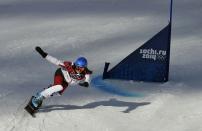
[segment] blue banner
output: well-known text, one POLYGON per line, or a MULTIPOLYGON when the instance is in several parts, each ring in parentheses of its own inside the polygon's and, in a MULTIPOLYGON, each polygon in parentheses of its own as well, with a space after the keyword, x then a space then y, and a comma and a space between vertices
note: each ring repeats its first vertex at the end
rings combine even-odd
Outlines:
POLYGON ((118 64, 110 70, 108 72, 109 63, 105 63, 105 68, 103 74, 103 79, 119 79, 132 80, 141 81, 160 82, 164 82, 168 81, 169 71, 170 48, 171 30, 171 21, 167 26, 140 47, 137 49, 124 59, 118 64))

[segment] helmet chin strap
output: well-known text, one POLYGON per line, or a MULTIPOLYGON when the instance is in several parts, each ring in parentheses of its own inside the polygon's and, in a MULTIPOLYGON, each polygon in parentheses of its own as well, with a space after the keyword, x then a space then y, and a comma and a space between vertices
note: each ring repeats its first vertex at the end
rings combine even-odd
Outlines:
POLYGON ((76 70, 74 71, 78 74, 81 74, 81 72, 79 72, 76 70))

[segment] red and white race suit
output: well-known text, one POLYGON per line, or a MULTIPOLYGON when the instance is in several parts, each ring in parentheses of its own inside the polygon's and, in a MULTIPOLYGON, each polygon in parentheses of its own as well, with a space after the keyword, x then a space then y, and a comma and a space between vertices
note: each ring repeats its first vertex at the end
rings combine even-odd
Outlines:
POLYGON ((60 67, 55 73, 54 79, 54 83, 53 86, 50 87, 41 92, 41 95, 45 97, 45 98, 49 97, 53 94, 59 92, 61 95, 65 89, 70 85, 75 85, 81 83, 86 82, 90 83, 90 72, 86 71, 85 72, 81 74, 77 74, 73 68, 73 62, 65 61, 58 60, 58 59, 52 56, 48 55, 47 55, 45 59, 51 63, 56 65, 60 67))

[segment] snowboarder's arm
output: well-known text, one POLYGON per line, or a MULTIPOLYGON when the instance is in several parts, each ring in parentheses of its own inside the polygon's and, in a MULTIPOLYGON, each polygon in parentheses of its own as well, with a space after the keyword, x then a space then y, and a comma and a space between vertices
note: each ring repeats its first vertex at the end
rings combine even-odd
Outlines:
POLYGON ((48 55, 48 53, 44 51, 39 47, 36 47, 35 50, 44 58, 51 63, 52 63, 58 66, 64 66, 64 63, 60 60, 59 60, 56 58, 52 56, 48 55))
POLYGON ((78 84, 81 86, 89 88, 87 87, 89 87, 90 79, 90 74, 86 74, 85 77, 85 81, 84 81, 78 84))
POLYGON ((48 55, 44 58, 51 63, 56 65, 59 66, 64 66, 64 63, 60 60, 59 60, 56 58, 52 56, 48 55))

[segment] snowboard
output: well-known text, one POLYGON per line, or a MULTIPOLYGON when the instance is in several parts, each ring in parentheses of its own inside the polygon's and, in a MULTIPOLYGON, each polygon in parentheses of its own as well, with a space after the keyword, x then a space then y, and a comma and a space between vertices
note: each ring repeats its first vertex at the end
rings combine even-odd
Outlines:
POLYGON ((25 107, 24 109, 33 117, 36 117, 35 113, 37 112, 39 108, 34 107, 32 103, 32 98, 33 100, 34 96, 32 96, 29 102, 25 107))

